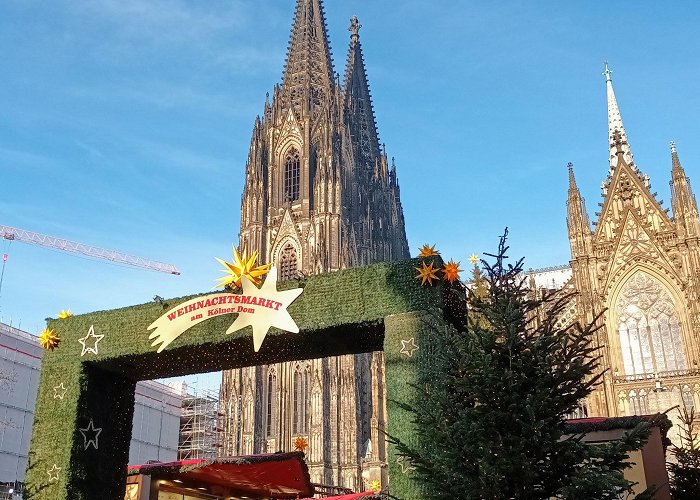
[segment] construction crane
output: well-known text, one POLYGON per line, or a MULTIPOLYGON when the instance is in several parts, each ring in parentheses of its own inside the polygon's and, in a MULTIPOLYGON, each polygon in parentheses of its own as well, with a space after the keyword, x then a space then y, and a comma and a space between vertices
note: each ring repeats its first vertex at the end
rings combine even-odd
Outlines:
MULTIPOLYGON (((174 265, 163 263, 125 254, 94 246, 8 226, 0 225, 0 236, 5 240, 22 242, 93 258, 105 260, 118 264, 136 267, 144 269, 176 275, 181 275, 174 265)), ((5 263, 8 254, 3 254, 3 272, 5 263)))

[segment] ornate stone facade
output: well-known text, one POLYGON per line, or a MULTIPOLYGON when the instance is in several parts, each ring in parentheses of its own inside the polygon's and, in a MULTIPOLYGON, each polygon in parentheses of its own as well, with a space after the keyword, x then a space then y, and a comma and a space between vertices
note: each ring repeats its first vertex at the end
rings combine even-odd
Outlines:
MULTIPOLYGON (((409 257, 399 187, 393 158, 389 164, 384 146, 380 147, 359 36, 360 24, 355 16, 351 21, 349 51, 343 85, 334 72, 321 0, 298 0, 282 85, 275 85, 271 102, 268 96, 262 116, 255 118, 241 206, 240 245, 249 251, 258 250, 262 261, 276 264, 280 279, 294 279, 304 275, 409 257)), ((358 489, 367 486, 362 482, 377 479, 386 484, 386 448, 382 430, 385 421, 383 356, 378 352, 263 366, 223 372, 220 404, 225 414, 222 454, 232 455, 293 450, 295 438, 302 437, 308 441, 307 458, 312 481, 358 489)))
POLYGON ((671 145, 671 215, 651 190, 649 179, 635 165, 612 85, 611 72, 606 66, 605 72, 608 102, 610 153, 609 173, 603 185, 603 199, 597 221, 591 229, 584 201, 575 182, 573 167, 569 164, 568 229, 572 256, 571 265, 573 276, 567 287, 580 293, 568 316, 587 323, 593 321, 597 312, 606 311, 598 320, 600 324, 597 341, 603 357, 601 369, 606 370, 602 383, 586 402, 582 410, 590 416, 615 416, 655 413, 683 403, 700 408, 700 301, 700 223, 696 201, 674 145, 671 145))

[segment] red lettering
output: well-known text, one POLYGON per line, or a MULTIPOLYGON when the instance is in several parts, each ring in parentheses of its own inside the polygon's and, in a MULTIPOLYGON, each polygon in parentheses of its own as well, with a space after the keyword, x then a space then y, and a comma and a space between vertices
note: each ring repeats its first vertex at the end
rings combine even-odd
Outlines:
POLYGON ((176 312, 172 312, 167 315, 168 318, 171 322, 177 315, 177 313, 176 312))

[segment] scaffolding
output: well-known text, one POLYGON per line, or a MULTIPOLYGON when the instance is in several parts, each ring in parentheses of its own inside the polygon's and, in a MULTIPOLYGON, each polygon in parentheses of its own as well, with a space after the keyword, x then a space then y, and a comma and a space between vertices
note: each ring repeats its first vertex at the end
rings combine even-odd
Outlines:
POLYGON ((218 393, 212 390, 195 390, 193 394, 188 394, 183 397, 180 421, 180 433, 178 451, 178 460, 195 459, 203 459, 207 460, 214 459, 218 456, 221 429, 219 425, 219 420, 222 415, 219 411, 219 402, 218 393))

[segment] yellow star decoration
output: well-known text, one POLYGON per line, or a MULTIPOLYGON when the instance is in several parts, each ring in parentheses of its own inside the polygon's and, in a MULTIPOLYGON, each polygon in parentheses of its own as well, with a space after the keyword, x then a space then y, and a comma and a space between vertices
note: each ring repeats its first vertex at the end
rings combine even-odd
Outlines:
POLYGON ((238 314, 232 325, 227 329, 226 334, 230 334, 248 326, 252 326, 254 351, 258 352, 262 343, 268 332, 269 328, 273 327, 293 333, 298 333, 299 329, 287 310, 288 306, 303 292, 303 288, 299 288, 281 291, 277 291, 277 270, 273 267, 260 289, 254 285, 252 281, 246 277, 242 282, 242 294, 254 298, 250 304, 260 304, 273 297, 276 304, 274 308, 256 306, 252 314, 245 313, 238 314))
POLYGON ((65 319, 70 317, 74 315, 70 309, 67 310, 62 310, 58 315, 59 318, 61 319, 65 319))
POLYGON ((414 268, 419 271, 419 275, 415 278, 421 280, 421 285, 424 285, 427 281, 431 286, 433 283, 433 279, 437 280, 438 278, 435 271, 438 271, 438 268, 433 267, 433 262, 426 266, 425 262, 421 262, 421 267, 414 268))
POLYGON ((302 437, 297 437, 294 442, 295 450, 303 452, 305 452, 306 448, 308 447, 308 443, 306 439, 302 437))
POLYGON ((255 286, 260 286, 263 276, 269 272, 270 264, 266 264, 258 266, 255 265, 258 256, 258 252, 254 251, 250 257, 247 257, 247 253, 244 249, 242 257, 234 245, 233 249, 234 255, 234 259, 233 263, 229 263, 218 258, 215 258, 226 268, 221 271, 228 275, 217 279, 219 282, 218 287, 236 287, 240 288, 242 285, 241 277, 246 276, 255 286))
POLYGON ((39 338, 39 342, 44 350, 49 350, 53 351, 59 344, 61 339, 55 332, 53 329, 46 327, 48 328, 44 329, 39 338))
POLYGON ((475 254, 473 252, 469 258, 469 260, 472 265, 476 265, 478 263, 479 259, 479 257, 475 254))
POLYGON ((420 249, 419 258, 422 258, 436 256, 441 255, 438 253, 440 252, 435 250, 435 245, 429 246, 428 244, 424 244, 420 249))
POLYGON ((451 258, 450 261, 443 265, 442 274, 443 272, 443 279, 452 283, 459 278, 459 273, 463 270, 459 269, 460 262, 455 263, 451 258))
POLYGON ((374 481, 371 481, 369 487, 372 492, 377 493, 381 491, 381 485, 380 481, 376 480, 372 480, 374 481))

